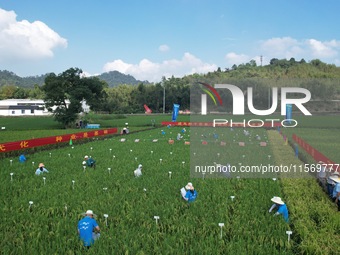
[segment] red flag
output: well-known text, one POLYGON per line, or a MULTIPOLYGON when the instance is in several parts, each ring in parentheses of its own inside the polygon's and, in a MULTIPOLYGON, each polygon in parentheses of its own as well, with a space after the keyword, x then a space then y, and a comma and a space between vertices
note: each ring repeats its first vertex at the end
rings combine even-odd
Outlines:
POLYGON ((152 113, 152 110, 145 104, 144 103, 145 113, 148 114, 152 113))

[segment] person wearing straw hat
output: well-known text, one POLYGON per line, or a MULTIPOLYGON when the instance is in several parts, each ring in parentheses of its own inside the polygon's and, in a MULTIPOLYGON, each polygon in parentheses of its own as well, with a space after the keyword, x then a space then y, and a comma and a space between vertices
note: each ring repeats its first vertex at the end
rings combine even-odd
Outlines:
POLYGON ((135 177, 139 177, 142 176, 142 166, 143 165, 139 164, 137 169, 135 170, 134 171, 134 175, 135 177))
POLYGON ((283 217, 286 222, 288 222, 289 218, 289 216, 288 209, 286 205, 282 200, 280 197, 277 197, 275 196, 270 200, 274 203, 269 210, 269 213, 271 213, 274 208, 277 208, 277 212, 274 214, 277 215, 282 214, 283 217))
POLYGON ((38 168, 35 173, 37 175, 43 174, 44 173, 48 173, 49 172, 45 167, 43 163, 40 163, 38 168))
POLYGON ((198 194, 193 185, 190 181, 187 185, 180 190, 181 192, 182 198, 186 201, 190 203, 195 201, 197 197, 198 194))
POLYGON ((85 217, 78 222, 78 233, 81 240, 83 242, 84 246, 89 248, 94 242, 96 240, 100 237, 100 229, 95 219, 93 218, 97 215, 95 215, 92 210, 87 210, 84 214, 85 217))
POLYGON ((93 158, 86 155, 84 158, 83 165, 87 165, 89 167, 93 167, 95 170, 96 166, 96 162, 93 158))
POLYGON ((333 196, 333 191, 335 184, 335 183, 332 178, 339 178, 339 172, 336 171, 332 173, 331 172, 327 179, 327 191, 330 198, 334 197, 333 196))
MULTIPOLYGON (((340 211, 340 182, 334 182, 334 186, 332 196, 333 201, 337 204, 338 208, 338 211, 340 211)), ((337 178, 340 176, 335 177, 337 178)))

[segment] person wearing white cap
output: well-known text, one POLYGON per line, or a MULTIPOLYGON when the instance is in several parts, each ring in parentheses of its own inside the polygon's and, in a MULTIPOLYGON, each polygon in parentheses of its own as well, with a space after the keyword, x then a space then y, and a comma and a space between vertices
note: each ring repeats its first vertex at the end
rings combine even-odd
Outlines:
POLYGON ((286 205, 282 200, 280 197, 277 197, 275 196, 270 200, 274 203, 269 210, 269 213, 271 213, 274 208, 277 208, 277 212, 274 214, 277 215, 282 214, 283 217, 286 222, 288 222, 289 218, 289 216, 288 209, 286 205))
POLYGON ((195 201, 197 197, 198 194, 193 185, 190 181, 187 185, 180 190, 181 192, 181 194, 184 200, 189 202, 190 203, 195 201))
POLYGON ((88 210, 84 213, 85 217, 78 222, 78 233, 80 237, 80 238, 83 242, 84 246, 89 248, 94 242, 96 240, 100 237, 100 229, 96 221, 93 217, 94 217, 94 214, 92 210, 88 210))
POLYGON ((83 165, 87 165, 89 167, 93 167, 95 170, 96 166, 96 162, 90 155, 90 157, 86 155, 85 157, 84 155, 84 158, 83 165))
POLYGON ((136 177, 140 177, 142 174, 142 166, 143 165, 139 164, 137 169, 135 170, 134 171, 134 176, 136 177))
POLYGON ((49 172, 45 167, 43 163, 40 163, 38 168, 35 173, 37 175, 39 175, 43 173, 48 173, 49 172))

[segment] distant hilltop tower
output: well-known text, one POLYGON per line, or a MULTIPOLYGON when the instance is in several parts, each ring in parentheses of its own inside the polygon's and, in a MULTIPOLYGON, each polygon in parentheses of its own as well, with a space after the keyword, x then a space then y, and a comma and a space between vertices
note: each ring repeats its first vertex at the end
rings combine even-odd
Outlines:
POLYGON ((260 62, 262 67, 263 60, 263 56, 261 54, 260 58, 260 62))

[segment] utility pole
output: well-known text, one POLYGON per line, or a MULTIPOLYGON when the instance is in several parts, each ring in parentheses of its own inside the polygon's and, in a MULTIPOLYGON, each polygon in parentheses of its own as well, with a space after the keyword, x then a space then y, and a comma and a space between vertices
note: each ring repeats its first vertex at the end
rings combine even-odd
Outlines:
POLYGON ((165 86, 164 81, 162 82, 163 88, 163 114, 165 114, 165 86))

